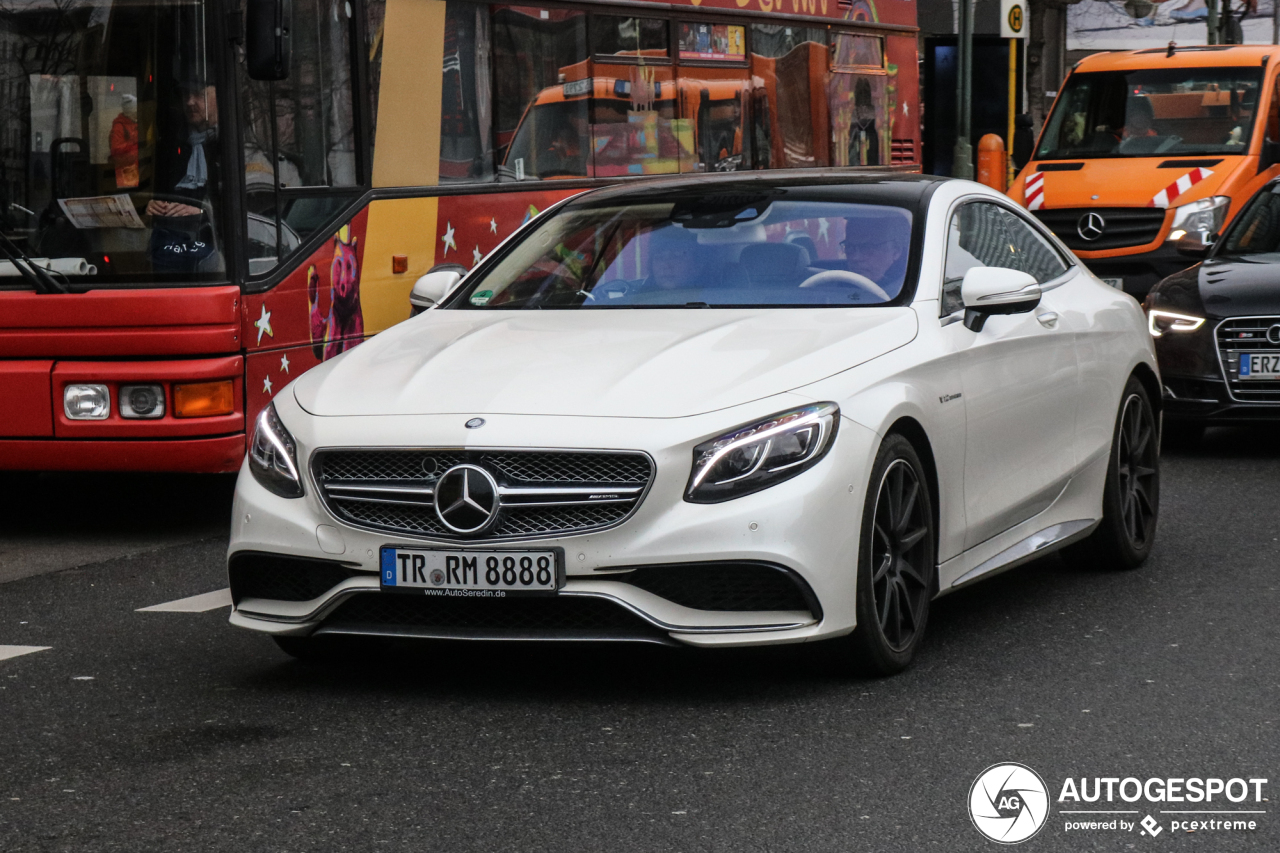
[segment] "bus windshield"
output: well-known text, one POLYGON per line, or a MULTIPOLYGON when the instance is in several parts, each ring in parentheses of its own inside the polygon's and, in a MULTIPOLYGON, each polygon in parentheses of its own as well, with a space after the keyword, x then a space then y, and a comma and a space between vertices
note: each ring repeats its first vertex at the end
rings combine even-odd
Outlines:
MULTIPOLYGON (((107 284, 190 283, 225 279, 224 242, 219 230, 223 189, 218 127, 218 97, 207 30, 214 11, 201 0, 15 0, 0 5, 0 148, 0 228, 20 253, 47 267, 71 287, 107 284)), ((27 286, 12 264, 0 257, 0 288, 27 286)))
POLYGON ((784 198, 746 194, 672 200, 639 200, 628 205, 610 204, 568 207, 522 238, 490 271, 469 284, 450 306, 459 309, 575 309, 785 307, 860 307, 890 303, 902 290, 907 277, 912 231, 911 211, 898 206, 784 198))
POLYGON ((1036 155, 1037 159, 1111 158, 1179 155, 1246 154, 1258 104, 1261 68, 1177 68, 1072 74, 1053 111, 1036 155))

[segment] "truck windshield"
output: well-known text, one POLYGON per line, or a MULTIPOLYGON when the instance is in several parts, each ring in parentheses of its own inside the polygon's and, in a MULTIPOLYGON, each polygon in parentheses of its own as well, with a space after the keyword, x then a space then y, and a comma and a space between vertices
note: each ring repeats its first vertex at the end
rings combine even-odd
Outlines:
MULTIPOLYGON (((63 277, 71 288, 109 284, 193 283, 225 278, 224 243, 218 227, 222 194, 218 131, 218 100, 207 31, 213 12, 202 0, 11 0, 0 7, 0 229, 24 254, 63 277)), ((0 260, 0 288, 28 286, 8 261, 0 260)))
POLYGON ((1261 68, 1222 68, 1177 68, 1072 74, 1054 108, 1036 155, 1037 159, 1063 159, 1225 154, 1246 154, 1259 100, 1261 68))

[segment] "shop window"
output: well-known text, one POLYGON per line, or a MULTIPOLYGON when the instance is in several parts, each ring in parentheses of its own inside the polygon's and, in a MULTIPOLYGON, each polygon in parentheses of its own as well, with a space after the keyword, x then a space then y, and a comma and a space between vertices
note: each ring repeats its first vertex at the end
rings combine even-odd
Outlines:
POLYGON ((597 55, 616 57, 637 57, 642 56, 646 59, 669 59, 669 35, 668 24, 665 20, 646 18, 597 15, 591 18, 591 42, 593 52, 597 55))
POLYGON ((883 41, 881 37, 849 33, 834 33, 832 44, 832 69, 858 69, 867 68, 880 69, 884 68, 883 53, 883 41))
POLYGON ((829 165, 830 159, 825 82, 828 75, 827 31, 823 28, 786 26, 775 24, 753 24, 752 29, 752 52, 750 66, 754 87, 750 95, 753 149, 752 164, 755 168, 800 168, 829 165))

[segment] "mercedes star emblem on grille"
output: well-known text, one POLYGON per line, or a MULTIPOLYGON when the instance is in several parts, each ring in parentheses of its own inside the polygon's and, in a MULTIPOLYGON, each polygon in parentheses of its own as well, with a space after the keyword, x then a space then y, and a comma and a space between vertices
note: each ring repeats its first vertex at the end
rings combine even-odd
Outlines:
POLYGON ((1077 223, 1077 232, 1082 239, 1090 242, 1095 241, 1102 236, 1106 225, 1105 219, 1098 213, 1093 210, 1081 216, 1077 223))
POLYGON ((434 493, 435 511, 441 522, 453 532, 463 534, 477 533, 489 525, 496 516, 499 508, 498 487, 493 477, 484 469, 471 464, 460 464, 451 468, 440 477, 435 486, 434 493))
POLYGON ((1280 324, 1276 324, 1269 327, 1266 332, 1266 338, 1269 343, 1273 344, 1280 344, 1280 324))

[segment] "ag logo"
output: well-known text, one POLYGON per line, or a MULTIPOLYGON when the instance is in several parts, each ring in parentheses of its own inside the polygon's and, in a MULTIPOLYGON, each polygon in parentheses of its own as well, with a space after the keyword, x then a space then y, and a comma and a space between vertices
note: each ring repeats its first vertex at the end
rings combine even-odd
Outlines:
POLYGON ((430 580, 432 584, 438 586, 444 583, 445 579, 445 574, 442 570, 437 568, 432 570, 430 574, 430 580))
POLYGON ((1049 798, 1047 788, 1042 778, 1034 771, 1024 765, 1015 763, 1003 763, 989 767, 975 779, 969 794, 969 811, 971 819, 978 831, 990 840, 1004 844, 1015 844, 1032 838, 1045 824, 1049 811, 1049 798))

